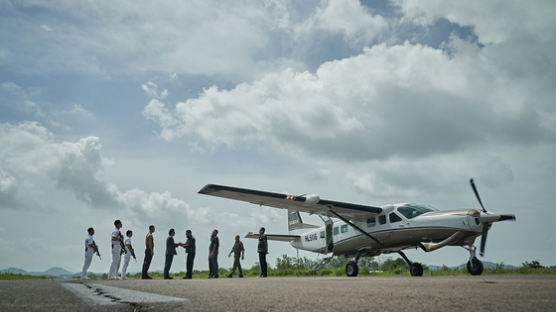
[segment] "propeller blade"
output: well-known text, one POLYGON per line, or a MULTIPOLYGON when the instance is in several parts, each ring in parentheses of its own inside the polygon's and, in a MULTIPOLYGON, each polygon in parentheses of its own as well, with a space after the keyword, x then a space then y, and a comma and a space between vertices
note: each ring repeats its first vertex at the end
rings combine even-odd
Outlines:
POLYGON ((479 203, 483 210, 483 212, 487 212, 483 205, 479 195, 473 179, 472 177, 470 180, 470 184, 472 188, 479 203))
POLYGON ((490 224, 484 223, 483 226, 481 238, 480 252, 481 258, 482 256, 483 258, 486 245, 486 241, 489 228, 490 228, 490 224))

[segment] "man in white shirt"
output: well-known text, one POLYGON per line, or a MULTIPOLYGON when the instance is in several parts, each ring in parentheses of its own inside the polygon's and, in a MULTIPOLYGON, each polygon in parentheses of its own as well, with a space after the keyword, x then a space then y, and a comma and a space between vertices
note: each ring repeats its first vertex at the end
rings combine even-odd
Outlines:
POLYGON ((129 231, 126 231, 126 237, 124 241, 124 243, 126 251, 124 258, 124 263, 122 268, 121 277, 122 280, 126 280, 128 279, 126 275, 127 269, 131 256, 133 256, 135 260, 136 259, 133 247, 132 248, 131 239, 133 233, 131 230, 127 230, 129 231))
POLYGON ((118 272, 120 264, 121 258, 122 249, 121 244, 123 241, 123 236, 121 235, 120 228, 123 226, 120 220, 114 221, 115 229, 112 233, 111 237, 112 255, 112 263, 108 275, 108 279, 118 279, 118 272))
MULTIPOLYGON (((92 227, 88 229, 88 236, 85 240, 85 259, 81 275, 81 279, 83 280, 87 280, 88 279, 87 275, 87 271, 92 261, 92 257, 95 252, 98 253, 98 249, 94 241, 93 237, 94 233, 95 233, 93 228, 92 227)), ((100 253, 99 256, 100 258, 100 253)))

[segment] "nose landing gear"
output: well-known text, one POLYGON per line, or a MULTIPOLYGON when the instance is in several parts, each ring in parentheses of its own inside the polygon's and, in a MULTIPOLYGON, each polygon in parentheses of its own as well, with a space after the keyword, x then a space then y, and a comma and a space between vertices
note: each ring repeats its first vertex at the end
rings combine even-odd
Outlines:
POLYGON ((472 245, 468 246, 470 247, 461 246, 470 252, 470 256, 469 261, 468 261, 466 266, 468 271, 471 275, 477 276, 482 274, 484 268, 482 262, 478 259, 476 257, 476 247, 472 245))

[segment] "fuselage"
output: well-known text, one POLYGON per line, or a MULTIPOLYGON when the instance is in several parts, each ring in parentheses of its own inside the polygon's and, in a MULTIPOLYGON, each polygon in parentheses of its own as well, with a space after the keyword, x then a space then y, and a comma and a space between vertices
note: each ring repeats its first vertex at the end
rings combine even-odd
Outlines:
MULTIPOLYGON (((420 243, 428 242, 433 243, 444 241, 455 233, 462 232, 456 241, 451 241, 449 245, 471 245, 477 236, 481 235, 483 224, 477 220, 483 213, 474 209, 468 209, 445 211, 439 211, 427 206, 408 204, 398 204, 382 206, 383 212, 374 217, 354 222, 359 228, 375 237, 379 242, 374 241, 348 224, 342 221, 334 221, 333 226, 334 255, 354 255, 358 250, 365 249, 363 255, 374 256, 383 253, 397 252, 404 249, 419 247, 420 243)), ((299 235, 301 239, 290 242, 293 247, 314 252, 327 253, 325 226, 318 228, 293 231, 289 233, 299 235)))

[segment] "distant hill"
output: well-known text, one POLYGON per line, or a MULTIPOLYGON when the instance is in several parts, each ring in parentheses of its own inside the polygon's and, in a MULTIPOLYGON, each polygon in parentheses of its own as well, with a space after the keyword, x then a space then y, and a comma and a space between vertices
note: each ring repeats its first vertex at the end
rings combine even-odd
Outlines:
POLYGON ((29 275, 27 274, 29 273, 24 270, 17 268, 13 267, 9 267, 9 268, 1 270, 0 269, 0 273, 9 273, 16 274, 29 275))
POLYGON ((0 270, 0 273, 7 273, 27 275, 38 276, 64 277, 70 277, 76 274, 59 267, 54 267, 42 272, 29 272, 25 270, 13 267, 11 267, 6 269, 0 270))
MULTIPOLYGON (((41 273, 40 274, 48 276, 71 276, 75 274, 62 268, 58 267, 53 267, 41 273)), ((32 272, 35 273, 37 272, 32 272)))
MULTIPOLYGON (((74 273, 62 268, 58 267, 53 267, 46 270, 42 272, 38 272, 28 271, 18 268, 14 267, 10 267, 0 271, 0 273, 7 273, 27 275, 36 276, 46 276, 56 278, 62 278, 67 279, 77 275, 77 276, 81 276, 81 272, 74 273)), ((88 272, 88 275, 92 275, 101 276, 106 273, 100 273, 88 272)), ((162 271, 151 271, 154 273, 162 273, 162 271)), ((130 274, 135 274, 138 272, 127 272, 130 274)))
MULTIPOLYGON (((498 263, 489 262, 487 261, 482 261, 484 269, 495 269, 498 265, 498 263)), ((466 269, 466 267, 467 263, 460 264, 462 265, 448 267, 448 268, 453 270, 460 269, 466 269)), ((427 265, 430 270, 442 270, 443 266, 435 265, 427 265)), ((504 269, 513 269, 517 268, 517 266, 506 264, 504 264, 504 269)))

